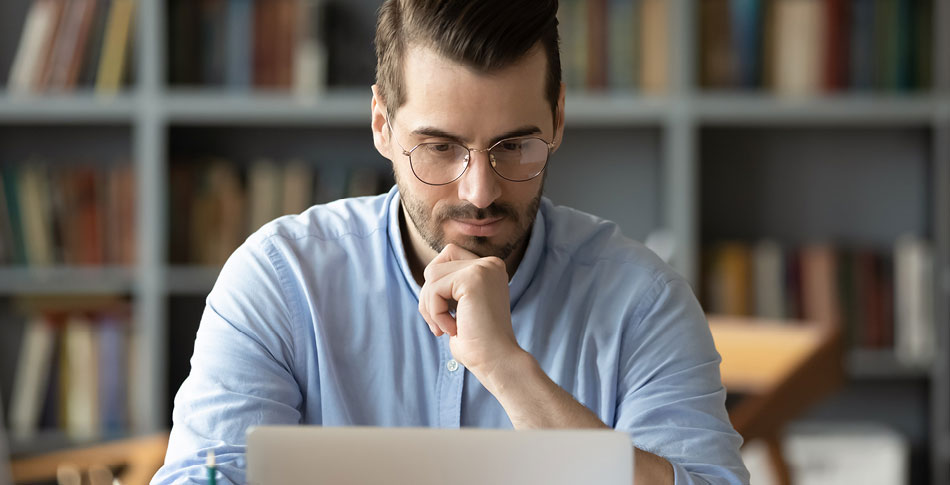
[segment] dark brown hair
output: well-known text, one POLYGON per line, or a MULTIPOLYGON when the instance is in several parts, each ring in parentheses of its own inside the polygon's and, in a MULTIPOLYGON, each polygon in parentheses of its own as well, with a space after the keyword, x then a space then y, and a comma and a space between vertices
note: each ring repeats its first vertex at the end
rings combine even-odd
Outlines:
POLYGON ((546 53, 548 69, 545 93, 556 119, 561 79, 557 14, 558 0, 385 0, 379 11, 375 41, 377 59, 376 82, 378 92, 391 116, 406 100, 403 72, 403 60, 408 46, 423 46, 433 49, 443 57, 483 72, 493 72, 511 65, 522 58, 538 43, 546 53))

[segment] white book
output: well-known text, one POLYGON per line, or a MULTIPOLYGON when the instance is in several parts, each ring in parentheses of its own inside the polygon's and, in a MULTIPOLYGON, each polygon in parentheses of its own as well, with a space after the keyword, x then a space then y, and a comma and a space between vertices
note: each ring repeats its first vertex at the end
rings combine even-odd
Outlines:
POLYGON ((784 254, 782 248, 775 240, 762 240, 756 244, 753 250, 753 276, 755 312, 758 317, 781 320, 786 318, 785 301, 785 273, 784 254))
POLYGON ((298 96, 315 97, 323 93, 326 85, 328 56, 326 46, 323 41, 324 33, 319 30, 324 25, 322 1, 318 0, 302 0, 298 5, 298 35, 293 64, 293 90, 298 96))
POLYGON ((31 6, 24 23, 19 45, 12 64, 8 84, 8 91, 12 93, 30 93, 38 83, 41 76, 47 50, 55 29, 56 16, 54 0, 35 0, 31 6))
POLYGON ((895 353, 898 360, 906 365, 924 367, 929 366, 933 361, 935 349, 934 284, 932 248, 928 242, 914 236, 905 235, 899 238, 895 246, 894 260, 895 294, 895 353))
POLYGON ((28 322, 23 337, 14 378, 9 419, 13 436, 20 439, 28 439, 36 434, 39 424, 48 385, 55 344, 55 334, 53 328, 42 318, 38 317, 28 322))

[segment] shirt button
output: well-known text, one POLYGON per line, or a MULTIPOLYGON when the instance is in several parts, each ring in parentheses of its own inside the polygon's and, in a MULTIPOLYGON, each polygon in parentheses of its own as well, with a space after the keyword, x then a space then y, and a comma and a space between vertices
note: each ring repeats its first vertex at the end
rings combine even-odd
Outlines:
POLYGON ((447 370, 450 372, 454 372, 457 371, 459 367, 459 363, 454 359, 450 360, 446 363, 447 370))

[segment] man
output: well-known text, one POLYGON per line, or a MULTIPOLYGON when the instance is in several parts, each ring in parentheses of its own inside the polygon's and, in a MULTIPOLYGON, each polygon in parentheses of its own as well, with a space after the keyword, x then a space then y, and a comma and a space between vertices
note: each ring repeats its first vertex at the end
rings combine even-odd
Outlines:
POLYGON ((746 483, 749 479, 738 452, 741 440, 728 422, 716 354, 704 316, 687 283, 642 246, 621 236, 615 225, 554 204, 540 196, 550 153, 558 149, 564 130, 564 96, 557 45, 556 1, 387 0, 380 10, 376 39, 378 67, 371 105, 374 145, 392 164, 398 186, 383 196, 339 201, 267 224, 240 247, 225 266, 208 300, 196 341, 191 373, 176 397, 173 430, 166 463, 152 483, 177 483, 202 477, 201 456, 213 448, 225 479, 243 482, 244 430, 256 424, 292 424, 528 428, 614 428, 628 432, 635 448, 636 484, 746 483))

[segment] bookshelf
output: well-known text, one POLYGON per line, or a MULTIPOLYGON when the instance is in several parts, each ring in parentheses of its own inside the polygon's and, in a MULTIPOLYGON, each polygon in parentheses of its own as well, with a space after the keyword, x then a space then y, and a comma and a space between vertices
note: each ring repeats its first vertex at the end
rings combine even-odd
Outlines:
MULTIPOLYGON (((869 207, 879 207, 878 193, 887 193, 889 180, 910 178, 920 193, 901 187, 905 213, 875 221, 848 221, 842 236, 882 244, 889 243, 908 219, 934 243, 936 285, 935 312, 940 350, 933 365, 924 369, 904 367, 889 351, 851 351, 846 364, 851 380, 845 393, 806 419, 848 420, 850 407, 875 402, 857 416, 893 425, 911 437, 915 447, 914 484, 950 482, 950 282, 950 59, 945 50, 933 49, 933 90, 903 94, 845 93, 799 98, 768 93, 704 89, 699 83, 699 13, 695 1, 669 1, 669 82, 664 94, 645 95, 618 91, 569 93, 567 103, 567 130, 564 145, 552 162, 546 193, 556 201, 618 221, 626 234, 641 240, 656 229, 666 229, 677 243, 672 264, 698 286, 701 279, 701 252, 705 243, 730 227, 708 214, 709 169, 729 170, 737 165, 729 153, 756 152, 766 167, 802 174, 792 163, 802 142, 814 156, 825 146, 843 154, 841 171, 819 165, 813 168, 839 186, 848 184, 848 172, 863 169, 859 159, 868 158, 879 173, 876 185, 849 187, 844 191, 869 207)), ((136 433, 166 428, 175 385, 187 370, 187 360, 205 295, 213 284, 220 268, 171 261, 169 253, 169 171, 177 156, 197 153, 240 158, 242 150, 274 151, 286 144, 293 153, 313 153, 333 144, 336 157, 308 157, 313 164, 349 163, 385 167, 370 143, 368 86, 372 75, 372 28, 377 1, 331 2, 341 21, 328 32, 330 87, 321 95, 301 96, 275 90, 239 90, 168 83, 167 1, 141 0, 137 3, 133 82, 115 95, 103 97, 82 89, 71 95, 14 96, 0 87, 0 163, 22 161, 32 145, 57 140, 46 155, 54 159, 72 150, 87 149, 108 154, 107 160, 121 153, 135 165, 137 258, 133 267, 52 267, 39 271, 18 267, 0 268, 0 299, 37 294, 120 294, 131 296, 136 346, 134 421, 136 433), (351 54, 334 46, 355 36, 363 38, 362 50, 351 54)), ((6 81, 30 0, 0 1, 0 86, 6 81)), ((934 1, 934 46, 950 45, 950 4, 934 1)), ((761 208, 773 218, 808 215, 791 202, 784 207, 761 208)), ((829 229, 794 222, 787 230, 827 236, 829 229)), ((766 220, 738 227, 756 237, 772 229, 766 220)), ((42 449, 46 444, 22 443, 15 451, 42 449)), ((718 196, 712 203, 723 206, 728 201, 718 196)), ((733 189, 742 190, 741 177, 733 189)))

